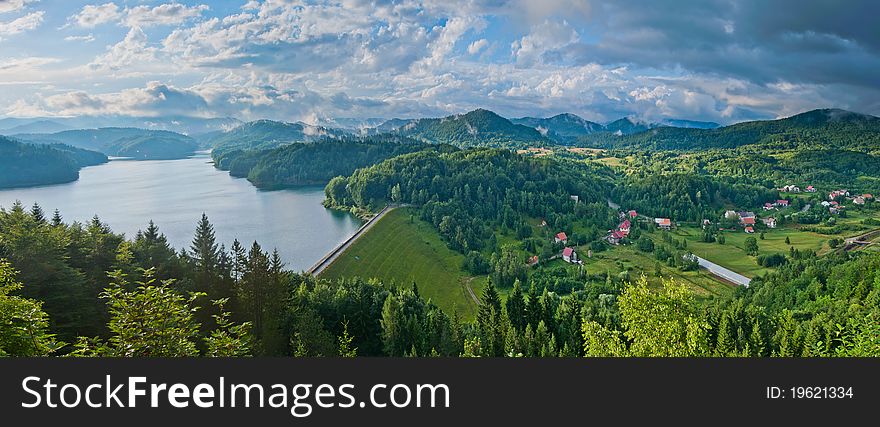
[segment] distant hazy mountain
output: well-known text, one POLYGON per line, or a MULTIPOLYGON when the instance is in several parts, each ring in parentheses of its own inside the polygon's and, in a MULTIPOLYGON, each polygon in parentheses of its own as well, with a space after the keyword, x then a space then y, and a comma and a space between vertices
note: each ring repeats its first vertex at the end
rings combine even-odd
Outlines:
POLYGON ((581 145, 612 148, 657 149, 683 149, 731 148, 752 144, 772 144, 781 148, 791 148, 801 146, 816 147, 825 146, 835 148, 860 147, 880 147, 880 118, 836 109, 820 109, 777 120, 751 121, 713 129, 661 127, 630 135, 615 135, 606 133, 589 135, 580 139, 581 145))
POLYGON ((543 135, 558 143, 567 144, 575 142, 578 137, 596 132, 600 132, 604 130, 604 126, 584 119, 576 115, 568 113, 564 113, 552 117, 546 118, 525 117, 516 119, 510 119, 512 123, 519 124, 534 128, 543 135))
POLYGON ((169 131, 162 131, 131 128, 101 128, 99 129, 87 129, 71 130, 47 134, 20 134, 13 136, 20 140, 40 144, 64 144, 83 149, 101 152, 109 156, 130 157, 140 160, 167 159, 183 158, 193 154, 198 148, 196 141, 187 136, 169 131))
POLYGON ((53 133, 72 129, 70 126, 50 120, 40 120, 28 123, 25 123, 0 131, 3 135, 10 135, 28 133, 53 133))
POLYGON ((52 133, 74 129, 90 129, 114 127, 135 128, 153 130, 166 130, 188 135, 201 134, 216 131, 228 130, 243 123, 235 118, 199 118, 179 116, 147 117, 107 116, 81 116, 83 117, 25 118, 12 118, 0 119, 0 134, 9 135, 27 133, 52 133))
POLYGON ((512 148, 532 145, 549 143, 550 141, 534 128, 517 124, 490 111, 482 109, 478 109, 465 114, 449 116, 444 118, 421 119, 413 120, 394 130, 393 132, 431 143, 444 143, 462 147, 490 146, 495 147, 508 147, 512 148))
POLYGON ((0 136, 0 188, 21 187, 62 183, 77 180, 80 167, 107 161, 107 158, 99 153, 90 152, 67 146, 45 145, 23 143, 9 138, 0 136))
POLYGON ((326 137, 332 137, 336 138, 346 135, 344 131, 299 123, 292 123, 267 120, 260 120, 249 122, 225 132, 216 132, 204 138, 200 138, 201 142, 217 150, 226 151, 238 149, 269 149, 292 143, 303 142, 311 142, 326 137))
POLYGON ((208 132, 229 130, 244 123, 238 119, 230 118, 197 118, 177 116, 164 116, 166 117, 142 118, 132 118, 122 122, 116 126, 133 127, 154 130, 165 130, 187 135, 203 134, 208 132))

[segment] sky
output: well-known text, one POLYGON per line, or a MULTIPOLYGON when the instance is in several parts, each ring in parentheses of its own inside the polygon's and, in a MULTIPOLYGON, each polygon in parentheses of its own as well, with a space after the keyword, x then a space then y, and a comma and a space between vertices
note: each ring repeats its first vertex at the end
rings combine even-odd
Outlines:
POLYGON ((0 0, 0 117, 138 116, 234 117, 243 120, 268 119, 314 123, 330 118, 438 117, 485 107, 507 117, 548 116, 568 111, 599 123, 630 115, 648 120, 675 118, 731 123, 745 120, 783 117, 816 108, 840 108, 880 116, 880 3, 875 0, 669 0, 523 0, 145 1, 0 0))

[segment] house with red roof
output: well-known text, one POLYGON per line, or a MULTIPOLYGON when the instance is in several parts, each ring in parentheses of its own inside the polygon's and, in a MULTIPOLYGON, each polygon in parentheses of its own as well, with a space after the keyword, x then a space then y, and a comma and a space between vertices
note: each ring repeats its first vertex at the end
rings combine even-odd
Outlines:
POLYGON ((629 210, 628 212, 628 216, 632 219, 638 218, 637 217, 638 215, 636 210, 629 210))
POLYGON ((671 219, 667 218, 655 218, 655 223, 658 227, 662 229, 667 230, 671 229, 672 226, 671 219))
POLYGON ((754 215, 750 217, 742 217, 740 221, 742 225, 748 226, 752 226, 756 223, 754 215))
POLYGON ((529 266, 533 266, 537 265, 539 261, 539 257, 536 255, 535 255, 528 258, 527 263, 529 266))
POLYGON ((625 235, 629 233, 631 227, 631 223, 629 220, 625 220, 618 226, 618 230, 625 234, 625 235))
POLYGON ((614 231, 612 231, 606 238, 609 243, 615 245, 619 244, 621 240, 626 237, 626 234, 618 230, 614 231))
POLYGON ((779 199, 781 200, 777 200, 775 203, 776 206, 787 207, 789 206, 789 201, 787 200, 779 199))
POLYGON ((751 234, 755 232, 753 227, 749 226, 748 226, 744 228, 745 233, 751 234))
POLYGON ((817 190, 814 186, 810 185, 809 184, 806 188, 806 191, 812 193, 818 192, 817 191, 817 190))
POLYGON ((569 247, 567 247, 563 250, 562 255, 562 257, 564 261, 571 263, 577 262, 577 257, 576 253, 573 248, 569 247))
POLYGON ((566 243, 567 241, 567 236, 565 232, 560 232, 556 234, 555 239, 555 243, 566 243))

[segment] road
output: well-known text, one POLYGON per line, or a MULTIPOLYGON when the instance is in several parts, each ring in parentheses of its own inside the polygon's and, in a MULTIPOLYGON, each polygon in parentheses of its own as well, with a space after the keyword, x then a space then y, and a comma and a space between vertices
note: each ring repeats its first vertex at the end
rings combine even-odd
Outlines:
POLYGON ((721 266, 698 256, 694 255, 700 266, 707 269, 711 273, 721 278, 739 285, 747 287, 749 286, 751 279, 747 277, 721 266))
POLYGON ((880 235, 880 229, 876 229, 869 232, 856 236, 845 239, 844 243, 844 247, 848 250, 858 245, 864 247, 875 243, 871 240, 880 235))
POLYGON ((315 276, 319 274, 334 261, 360 237, 364 234, 384 216, 389 212, 397 208, 397 206, 388 205, 365 223, 351 236, 331 251, 326 255, 307 271, 308 274, 315 276))

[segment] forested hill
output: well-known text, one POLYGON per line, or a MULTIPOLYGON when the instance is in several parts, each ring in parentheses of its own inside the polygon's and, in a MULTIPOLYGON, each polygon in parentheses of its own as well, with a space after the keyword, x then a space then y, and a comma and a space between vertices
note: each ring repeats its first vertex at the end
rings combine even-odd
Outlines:
POLYGON ((68 182, 77 180, 80 167, 106 162, 108 158, 99 153, 89 152, 68 146, 58 145, 40 145, 23 143, 4 137, 0 137, 0 188, 6 188, 53 184, 68 182))
POLYGON ((423 143, 407 138, 390 135, 383 135, 364 138, 349 137, 341 139, 328 138, 312 143, 293 143, 278 148, 265 150, 249 150, 217 151, 211 153, 217 168, 230 171, 231 176, 245 177, 259 188, 278 188, 302 185, 325 184, 333 177, 350 174, 359 168, 370 166, 391 157, 420 150, 431 149, 450 151, 456 148, 446 145, 438 145, 423 143))
POLYGON ((217 132, 202 140, 203 145, 210 147, 219 152, 229 152, 235 150, 262 150, 275 148, 288 144, 306 142, 311 142, 328 137, 341 137, 347 134, 342 131, 299 123, 291 123, 268 120, 258 120, 249 122, 225 132, 217 132))
POLYGON ((859 149, 870 151, 880 146, 880 118, 836 109, 821 109, 803 113, 784 119, 776 120, 744 122, 716 129, 706 129, 661 127, 630 135, 617 135, 610 133, 591 134, 579 138, 580 145, 604 148, 616 148, 662 150, 695 150, 717 148, 732 148, 753 144, 761 144, 780 149, 807 148, 817 148, 821 147, 859 149))
POLYGON ((550 140, 545 137, 537 130, 527 126, 515 124, 491 111, 478 109, 465 114, 449 116, 444 118, 425 118, 411 121, 393 131, 394 133, 431 143, 448 144, 464 148, 473 147, 494 147, 519 148, 530 146, 550 144, 550 140))
POLYGON ((339 177, 332 179, 326 188, 327 205, 338 207, 351 207, 374 212, 391 203, 409 203, 420 207, 422 218, 432 224, 452 249, 465 253, 495 247, 494 231, 503 227, 513 230, 525 230, 529 218, 544 218, 556 227, 570 229, 575 221, 585 218, 584 239, 596 238, 614 224, 617 214, 606 205, 606 198, 610 194, 612 178, 610 169, 600 165, 521 156, 504 149, 472 149, 447 153, 424 151, 395 157, 368 168, 359 169, 347 178, 339 177), (579 204, 572 200, 572 195, 579 197, 579 204))
POLYGON ((586 120, 576 115, 568 113, 565 113, 546 118, 525 117, 516 119, 510 119, 512 123, 524 125, 534 128, 550 139, 558 143, 569 144, 576 142, 578 137, 592 133, 604 131, 605 127, 603 125, 586 120))
POLYGON ((27 142, 42 144, 64 144, 83 149, 100 152, 109 156, 124 157, 130 157, 139 160, 168 159, 183 158, 193 154, 198 148, 196 141, 187 136, 169 131, 153 130, 134 128, 124 128, 109 127, 105 128, 71 130, 48 134, 19 134, 14 137, 27 142))

